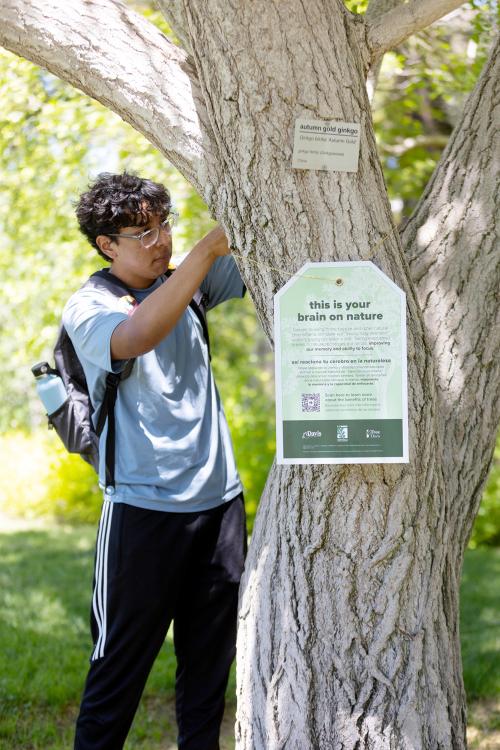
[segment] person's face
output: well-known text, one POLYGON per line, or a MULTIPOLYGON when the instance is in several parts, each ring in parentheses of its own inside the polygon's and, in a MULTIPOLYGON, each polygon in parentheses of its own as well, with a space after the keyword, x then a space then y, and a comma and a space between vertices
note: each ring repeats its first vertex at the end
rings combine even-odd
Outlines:
POLYGON ((158 277, 166 272, 172 255, 172 228, 165 222, 166 216, 156 214, 150 216, 147 224, 139 227, 132 225, 120 229, 117 236, 108 236, 100 235, 96 240, 100 248, 111 260, 111 271, 120 278, 129 286, 135 288, 148 288, 158 277), (158 238, 153 244, 149 245, 152 239, 149 234, 141 240, 141 235, 152 230, 158 230, 158 238))

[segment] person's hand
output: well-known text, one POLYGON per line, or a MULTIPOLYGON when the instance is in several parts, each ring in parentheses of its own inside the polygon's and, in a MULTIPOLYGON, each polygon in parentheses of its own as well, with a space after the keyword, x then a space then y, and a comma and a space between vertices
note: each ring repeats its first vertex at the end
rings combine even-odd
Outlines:
POLYGON ((199 244, 204 245, 207 251, 214 257, 224 256, 230 254, 230 250, 225 233, 219 225, 218 225, 203 237, 199 244))

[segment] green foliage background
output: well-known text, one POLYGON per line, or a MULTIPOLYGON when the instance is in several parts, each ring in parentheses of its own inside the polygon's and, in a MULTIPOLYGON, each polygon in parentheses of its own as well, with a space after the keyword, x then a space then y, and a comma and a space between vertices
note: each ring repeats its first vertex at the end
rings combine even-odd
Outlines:
MULTIPOLYGON (((0 49, 0 85, 4 101, 0 117, 0 266, 4 302, 0 309, 1 350, 0 391, 0 453, 4 469, 0 476, 0 509, 30 515, 48 514, 75 521, 95 520, 101 500, 93 472, 79 457, 66 455, 53 434, 47 432, 43 413, 35 393, 30 367, 39 360, 52 358, 51 352, 64 301, 103 262, 78 233, 72 205, 98 171, 135 171, 167 184, 182 218, 175 236, 175 253, 184 254, 213 224, 200 197, 143 137, 111 112, 33 64, 0 49)), ((470 10, 451 24, 437 24, 385 57, 374 103, 374 124, 389 193, 397 221, 405 218, 414 208, 486 58, 498 8, 495 0, 470 2, 470 10)), ((250 525, 274 454, 273 359, 249 299, 227 303, 209 315, 214 354, 213 365, 230 424, 238 463, 245 487, 250 525)), ((471 546, 500 543, 500 451, 499 447, 473 534, 471 546)), ((167 24, 148 4, 138 3, 139 9, 169 35, 167 24)), ((364 12, 367 2, 347 2, 353 12, 364 12)))

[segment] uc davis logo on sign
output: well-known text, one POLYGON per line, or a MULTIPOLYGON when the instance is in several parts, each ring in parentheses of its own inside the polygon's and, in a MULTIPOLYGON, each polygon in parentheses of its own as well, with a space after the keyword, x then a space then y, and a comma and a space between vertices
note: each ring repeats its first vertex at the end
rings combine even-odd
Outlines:
POLYGON ((337 425, 337 440, 340 441, 347 441, 348 439, 348 426, 346 425, 337 425))

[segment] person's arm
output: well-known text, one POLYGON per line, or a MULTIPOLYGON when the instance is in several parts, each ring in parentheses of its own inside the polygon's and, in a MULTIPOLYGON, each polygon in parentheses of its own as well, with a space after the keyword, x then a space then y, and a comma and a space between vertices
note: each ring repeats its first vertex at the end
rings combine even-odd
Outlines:
POLYGON ((216 227, 197 243, 172 276, 140 304, 132 316, 118 325, 111 336, 111 355, 113 360, 126 360, 150 351, 170 333, 180 318, 217 257, 229 254, 227 240, 221 228, 216 227))

